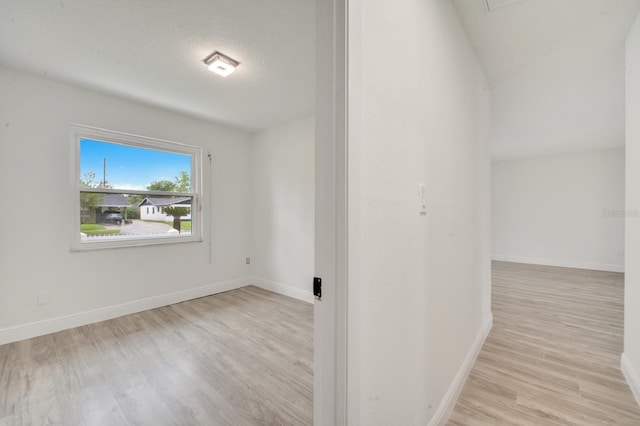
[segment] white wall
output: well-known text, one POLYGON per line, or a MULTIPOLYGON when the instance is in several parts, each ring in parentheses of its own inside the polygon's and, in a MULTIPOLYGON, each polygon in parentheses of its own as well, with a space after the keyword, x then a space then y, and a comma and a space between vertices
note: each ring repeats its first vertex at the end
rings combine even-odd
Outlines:
MULTIPOLYGON (((491 147, 493 159, 519 158, 622 147, 624 143, 624 47, 613 49, 601 49, 602 54, 594 56, 592 47, 586 48, 578 45, 575 49, 560 49, 539 62, 532 64, 516 75, 492 88, 491 97, 493 132, 491 147)), ((576 38, 581 43, 585 42, 580 38, 576 38)))
MULTIPOLYGON (((128 303, 178 292, 187 292, 193 297, 203 294, 196 288, 217 284, 206 291, 245 284, 250 271, 244 260, 249 252, 250 211, 254 206, 250 198, 249 135, 232 129, 19 72, 0 68, 0 192, 5 201, 25 208, 5 213, 0 241, 0 335, 26 324, 128 303), (211 212, 205 216, 205 242, 197 243, 78 252, 70 252, 70 228, 73 223, 71 179, 71 122, 202 146, 205 154, 203 169, 204 205, 209 206, 209 180, 213 181, 213 230, 208 225, 211 212), (37 306, 37 293, 49 290, 50 304, 37 306), (213 177, 207 164, 206 153, 209 149, 213 155, 213 177), (209 232, 213 234, 211 264, 209 258, 209 232)), ((157 300, 139 306, 142 310, 162 301, 157 300)), ((91 318, 97 319, 109 314, 102 311, 91 318)))
POLYGON ((626 49, 626 181, 626 213, 625 246, 625 261, 626 265, 625 282, 625 296, 624 353, 622 357, 622 369, 639 404, 640 404, 640 119, 640 53, 640 14, 635 23, 627 40, 626 49))
POLYGON ((489 305, 489 158, 488 154, 489 94, 486 81, 450 2, 409 0, 400 2, 368 1, 349 2, 349 68, 349 236, 350 370, 350 376, 359 398, 349 417, 364 425, 413 425, 444 422, 492 320, 489 305), (418 212, 418 184, 427 185, 428 203, 425 217, 418 212))
POLYGON ((252 216, 252 245, 251 258, 253 275, 260 286, 309 301, 313 301, 314 241, 314 117, 309 116, 252 135, 251 161, 252 179, 252 193, 249 206, 252 216))
POLYGON ((624 218, 625 154, 623 148, 612 149, 514 160, 494 161, 492 165, 492 257, 497 260, 624 272, 624 218))

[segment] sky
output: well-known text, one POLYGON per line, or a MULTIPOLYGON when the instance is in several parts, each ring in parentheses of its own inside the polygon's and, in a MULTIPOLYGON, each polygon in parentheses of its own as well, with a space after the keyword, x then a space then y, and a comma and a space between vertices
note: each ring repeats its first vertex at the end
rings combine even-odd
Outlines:
POLYGON ((127 189, 144 190, 152 181, 167 180, 174 181, 175 177, 179 176, 180 171, 186 171, 190 176, 191 172, 191 156, 187 155, 134 147, 86 139, 80 139, 80 177, 91 171, 95 172, 95 183, 103 180, 103 159, 106 159, 107 183, 115 189, 127 189))

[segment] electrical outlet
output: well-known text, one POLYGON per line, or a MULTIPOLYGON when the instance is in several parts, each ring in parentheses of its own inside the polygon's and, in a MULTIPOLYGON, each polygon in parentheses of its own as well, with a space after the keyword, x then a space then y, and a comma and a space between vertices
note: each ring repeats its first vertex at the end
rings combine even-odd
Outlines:
POLYGON ((250 257, 246 257, 245 260, 245 262, 247 265, 251 263, 251 259, 250 257))
POLYGON ((45 305, 49 303, 49 292, 47 291, 42 291, 38 293, 38 305, 45 305))

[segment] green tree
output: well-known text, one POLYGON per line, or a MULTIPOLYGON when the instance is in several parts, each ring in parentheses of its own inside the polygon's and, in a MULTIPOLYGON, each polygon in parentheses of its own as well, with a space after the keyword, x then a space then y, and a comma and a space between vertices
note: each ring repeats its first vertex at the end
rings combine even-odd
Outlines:
POLYGON ((87 171, 80 179, 81 185, 86 187, 93 188, 112 188, 112 185, 107 184, 103 181, 95 182, 96 173, 92 171, 87 171))
POLYGON ((168 215, 173 216, 173 228, 181 232, 181 216, 185 216, 189 214, 191 208, 185 207, 170 206, 163 209, 163 212, 168 215))
POLYGON ((148 190, 162 191, 167 192, 190 192, 190 177, 188 173, 184 171, 181 171, 179 176, 174 177, 174 181, 166 180, 161 180, 150 183, 147 187, 148 190))
POLYGON ((148 190, 160 191, 171 192, 175 192, 175 188, 176 186, 174 182, 167 180, 162 180, 158 181, 155 181, 149 184, 147 187, 148 190))
MULTIPOLYGON (((148 190, 171 192, 190 192, 191 188, 190 183, 190 175, 185 171, 181 171, 179 176, 174 177, 174 181, 164 180, 154 181, 147 186, 148 190)), ((163 208, 163 212, 168 215, 173 217, 173 228, 179 231, 181 230, 181 217, 189 214, 191 208, 185 207, 170 206, 163 208)))
POLYGON ((126 196, 130 204, 136 207, 131 207, 131 209, 135 209, 143 200, 145 198, 143 195, 137 194, 130 194, 126 196))
MULTIPOLYGON (((103 194, 94 192, 80 192, 81 216, 81 223, 96 223, 96 209, 101 203, 102 205, 104 199, 103 194)), ((101 183, 95 182, 95 172, 89 171, 84 174, 80 181, 81 186, 89 188, 97 188, 101 186, 101 183)))
POLYGON ((190 187, 190 177, 188 173, 184 171, 180 171, 180 176, 174 178, 175 188, 174 190, 177 192, 190 192, 191 188, 190 187))
POLYGON ((124 207, 122 210, 123 216, 127 219, 139 219, 140 217, 140 212, 138 207, 137 209, 137 204, 133 203, 129 200, 130 203, 136 207, 124 207))

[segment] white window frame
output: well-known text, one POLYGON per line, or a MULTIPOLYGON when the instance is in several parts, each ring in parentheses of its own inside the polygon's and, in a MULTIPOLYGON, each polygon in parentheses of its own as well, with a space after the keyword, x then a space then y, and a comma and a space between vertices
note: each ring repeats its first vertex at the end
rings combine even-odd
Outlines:
POLYGON ((176 142, 86 126, 73 123, 72 130, 73 155, 71 172, 74 205, 73 222, 71 233, 71 251, 78 251, 113 248, 196 242, 201 242, 203 225, 201 176, 202 164, 202 152, 201 148, 176 142), (82 240, 80 230, 81 219, 80 214, 81 205, 80 200, 80 192, 87 192, 87 187, 80 185, 80 142, 82 138, 134 147, 187 155, 191 156, 191 192, 177 192, 100 188, 91 188, 91 192, 125 194, 134 194, 148 196, 165 196, 170 195, 192 197, 191 218, 191 235, 137 237, 108 240, 82 240))

